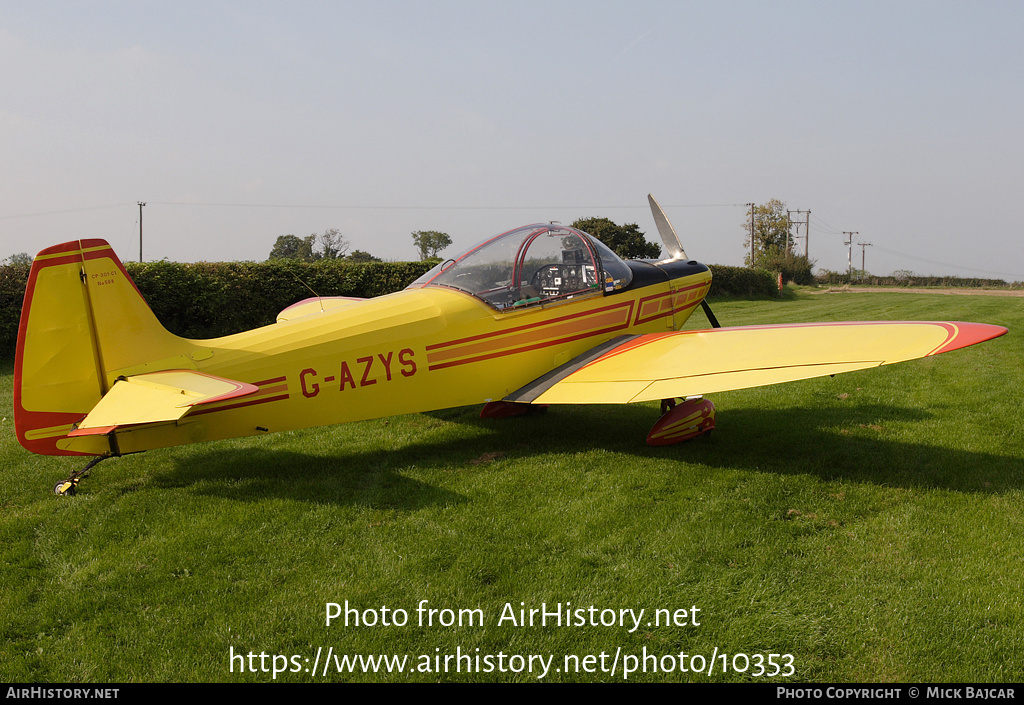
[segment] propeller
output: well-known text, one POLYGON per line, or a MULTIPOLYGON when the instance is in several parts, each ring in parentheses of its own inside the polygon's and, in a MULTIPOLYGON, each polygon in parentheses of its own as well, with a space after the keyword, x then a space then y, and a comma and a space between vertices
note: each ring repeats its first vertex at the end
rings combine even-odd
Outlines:
MULTIPOLYGON (((654 219, 663 243, 669 256, 668 261, 688 259, 677 234, 664 212, 653 196, 649 194, 648 198, 654 219)), ((713 328, 720 328, 721 326, 705 299, 700 304, 713 328)))
POLYGON ((662 240, 671 260, 688 259, 676 232, 665 214, 663 210, 651 194, 649 194, 648 198, 654 219, 662 240))

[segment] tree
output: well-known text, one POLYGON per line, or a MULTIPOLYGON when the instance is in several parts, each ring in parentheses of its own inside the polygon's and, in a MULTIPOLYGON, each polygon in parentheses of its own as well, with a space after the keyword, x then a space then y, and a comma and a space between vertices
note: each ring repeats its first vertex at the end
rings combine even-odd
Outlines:
POLYGON ((790 281, 802 285, 811 285, 815 283, 812 271, 814 262, 809 260, 805 255, 797 255, 792 252, 786 253, 784 249, 777 249, 773 246, 764 252, 757 263, 757 268, 775 272, 780 272, 783 276, 784 281, 790 281))
POLYGON ((304 238, 293 235, 282 235, 278 237, 267 259, 293 259, 305 262, 311 262, 323 259, 343 259, 350 245, 337 229, 329 229, 318 235, 314 233, 304 238))
POLYGON ((745 234, 744 245, 746 249, 745 262, 748 266, 756 265, 762 268, 766 268, 762 262, 767 253, 771 251, 775 255, 780 252, 785 253, 789 236, 789 221, 786 211, 786 204, 776 199, 772 199, 765 204, 753 206, 753 235, 754 239, 753 258, 751 262, 751 231, 749 218, 743 226, 745 234))
POLYGON ((450 236, 442 232, 434 231, 414 231, 412 235, 414 243, 418 250, 419 254, 421 260, 436 257, 437 253, 452 244, 450 236))
POLYGON ((0 260, 0 264, 25 265, 32 265, 33 257, 25 252, 21 252, 10 256, 4 260, 0 260))
POLYGON ((660 257, 661 251, 660 245, 648 242, 637 224, 618 225, 606 218, 586 218, 577 220, 572 223, 572 227, 583 231, 598 239, 620 256, 627 259, 655 259, 660 257))
POLYGON ((324 231, 321 235, 315 237, 316 244, 318 245, 318 249, 314 251, 313 258, 317 260, 322 259, 337 259, 344 258, 350 246, 346 239, 342 236, 339 230, 333 228, 324 231))
POLYGON ((382 262, 381 258, 376 257, 369 253, 361 250, 356 250, 347 255, 346 259, 351 262, 382 262))
POLYGON ((314 261, 313 248, 316 235, 311 235, 305 238, 300 238, 294 235, 279 235, 271 251, 268 259, 272 260, 279 259, 294 259, 305 262, 310 262, 314 261))
POLYGON ((786 204, 777 199, 773 199, 764 204, 753 206, 753 229, 754 243, 753 262, 751 261, 750 220, 744 223, 746 253, 744 260, 747 265, 770 271, 781 272, 785 281, 792 281, 798 284, 812 284, 814 280, 811 271, 814 263, 805 256, 794 254, 789 245, 789 220, 786 210, 786 204))

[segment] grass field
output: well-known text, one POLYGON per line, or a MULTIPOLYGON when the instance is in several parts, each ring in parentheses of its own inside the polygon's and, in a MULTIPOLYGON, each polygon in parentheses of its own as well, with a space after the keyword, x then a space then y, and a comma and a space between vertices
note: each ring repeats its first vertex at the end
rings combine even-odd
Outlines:
MULTIPOLYGON (((1021 410, 1024 406, 1024 305, 1014 298, 920 294, 799 294, 789 301, 721 301, 714 309, 723 325, 822 320, 909 319, 978 321, 1008 326, 1009 335, 979 346, 924 360, 831 378, 715 395, 719 424, 711 439, 660 450, 643 444, 658 406, 551 408, 544 416, 485 422, 470 408, 159 451, 105 461, 72 499, 54 497, 50 488, 82 461, 32 456, 16 443, 9 405, 2 422, 0 512, 0 680, 17 682, 252 681, 277 681, 621 681, 631 666, 630 681, 1008 682, 1024 680, 1024 439, 1021 410), (405 655, 405 673, 337 672, 342 655, 405 655), (519 624, 519 609, 572 610, 572 624, 519 624), (327 604, 347 602, 354 611, 326 625, 327 604), (637 629, 628 610, 645 610, 637 629)), ((0 367, 0 390, 10 398, 12 379, 10 362, 0 367)))

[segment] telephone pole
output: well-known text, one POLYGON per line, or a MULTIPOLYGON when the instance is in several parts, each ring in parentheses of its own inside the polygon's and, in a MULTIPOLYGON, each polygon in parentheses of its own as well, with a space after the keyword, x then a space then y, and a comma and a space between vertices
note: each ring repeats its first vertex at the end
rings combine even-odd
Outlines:
POLYGON ((853 236, 860 233, 857 231, 843 231, 843 234, 847 236, 847 239, 845 243, 849 248, 848 253, 848 276, 852 281, 852 248, 853 236))
POLYGON ((754 237, 754 203, 748 203, 747 205, 750 209, 750 245, 751 249, 750 258, 750 268, 754 267, 755 250, 754 237))
POLYGON ((862 261, 861 278, 863 279, 866 273, 865 260, 865 248, 868 246, 872 246, 872 243, 863 243, 859 242, 857 243, 862 249, 862 261))
MULTIPOLYGON (((805 241, 804 256, 808 258, 809 232, 809 218, 811 211, 809 210, 804 211, 800 210, 791 211, 787 210, 787 217, 791 228, 795 226, 797 232, 793 239, 795 240, 799 239, 799 229, 802 224, 804 227, 804 239, 805 241), (791 213, 802 214, 806 216, 804 223, 794 222, 791 217, 791 213)), ((786 254, 789 255, 789 242, 787 238, 787 245, 786 254)))
POLYGON ((139 262, 142 263, 143 259, 142 248, 143 238, 142 215, 142 209, 146 204, 146 202, 138 202, 139 210, 139 235, 140 247, 139 262))

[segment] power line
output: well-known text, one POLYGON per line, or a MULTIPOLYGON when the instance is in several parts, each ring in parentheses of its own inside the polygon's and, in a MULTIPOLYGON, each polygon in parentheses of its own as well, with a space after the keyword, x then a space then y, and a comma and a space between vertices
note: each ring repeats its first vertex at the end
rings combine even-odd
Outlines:
POLYGON ((104 209, 121 208, 130 205, 129 203, 121 203, 117 204, 113 204, 92 206, 68 209, 21 214, 17 214, 0 216, 0 220, 44 216, 64 214, 104 209))
MULTIPOLYGON (((638 205, 499 205, 477 206, 437 205, 432 206, 412 205, 294 204, 274 204, 215 202, 147 201, 153 205, 197 207, 253 208, 304 209, 372 210, 455 210, 478 211, 509 210, 620 210, 631 209, 646 210, 646 206, 638 205)), ((121 203, 7 215, 0 215, 0 220, 58 215, 97 210, 119 208, 138 204, 121 203)), ((665 208, 713 208, 746 207, 746 203, 712 203, 710 204, 688 204, 666 205, 665 208)))
POLYGON ((814 216, 814 220, 816 225, 820 228, 824 228, 827 234, 841 234, 844 232, 833 226, 822 221, 818 216, 814 216))
POLYGON ((969 267, 961 264, 955 264, 928 259, 893 250, 875 245, 878 249, 881 252, 931 264, 948 267, 954 270, 960 269, 987 274, 993 274, 1006 277, 1013 277, 1020 281, 1024 281, 1024 275, 1017 273, 1000 272, 969 267))
MULTIPOLYGON (((297 204, 271 204, 196 202, 170 202, 148 201, 152 205, 249 208, 316 209, 364 210, 463 210, 480 211, 503 210, 553 210, 557 209, 576 210, 592 210, 633 209, 646 210, 647 206, 637 205, 504 205, 472 206, 436 205, 432 206, 412 205, 363 205, 297 204)), ((715 204, 694 204, 666 205, 665 208, 708 208, 747 207, 746 203, 717 203, 715 204)))

